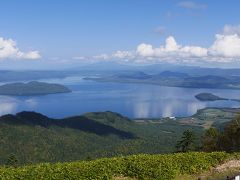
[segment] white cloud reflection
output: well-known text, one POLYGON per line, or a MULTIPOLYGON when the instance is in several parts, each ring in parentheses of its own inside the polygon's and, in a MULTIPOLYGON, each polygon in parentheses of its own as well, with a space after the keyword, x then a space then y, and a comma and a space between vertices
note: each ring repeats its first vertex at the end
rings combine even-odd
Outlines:
POLYGON ((54 83, 68 85, 72 85, 77 84, 81 82, 82 82, 84 77, 82 76, 69 76, 64 78, 60 78, 44 79, 40 79, 39 81, 47 82, 50 83, 54 83))
POLYGON ((11 114, 16 112, 18 104, 17 100, 13 98, 7 97, 0 97, 0 115, 11 114))
POLYGON ((149 117, 150 113, 151 105, 149 102, 139 102, 135 104, 134 105, 133 109, 134 108, 133 112, 134 110, 134 116, 137 117, 141 118, 145 118, 149 117))
POLYGON ((30 107, 28 108, 33 108, 37 106, 38 103, 37 100, 36 100, 32 98, 30 99, 25 100, 26 106, 30 107))
POLYGON ((7 96, 0 96, 0 117, 1 115, 10 114, 14 114, 19 111, 32 109, 36 107, 38 104, 37 100, 36 100, 33 98, 27 98, 29 99, 22 98, 18 98, 7 96))
MULTIPOLYGON (((153 87, 150 92, 144 91, 136 91, 133 98, 129 99, 128 102, 128 108, 132 108, 133 117, 138 118, 164 117, 179 116, 191 115, 196 113, 198 109, 200 109, 204 108, 208 106, 208 104, 195 100, 194 97, 195 92, 191 92, 193 93, 192 95, 188 94, 187 95, 182 92, 183 89, 177 88, 171 88, 163 87, 165 88, 157 89, 159 88, 154 89, 153 87), (182 94, 185 96, 176 96, 180 94, 182 94), (164 97, 162 96, 164 93, 164 97)), ((216 104, 209 104, 210 106, 214 106, 216 104)))
POLYGON ((194 114, 198 111, 196 110, 202 109, 206 107, 206 104, 201 102, 192 102, 187 104, 187 108, 188 114, 194 114))

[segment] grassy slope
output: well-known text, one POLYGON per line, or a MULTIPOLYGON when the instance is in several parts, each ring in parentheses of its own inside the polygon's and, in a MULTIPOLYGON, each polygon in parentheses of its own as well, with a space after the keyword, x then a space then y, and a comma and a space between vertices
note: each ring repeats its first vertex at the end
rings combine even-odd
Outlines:
POLYGON ((16 168, 6 168, 4 167, 0 168, 0 178, 3 179, 110 179, 114 177, 128 177, 140 179, 173 179, 179 177, 190 177, 187 175, 192 175, 202 173, 208 171, 213 167, 218 165, 229 159, 233 158, 234 156, 223 152, 207 153, 199 153, 196 152, 192 153, 185 153, 158 155, 136 155, 121 157, 99 159, 92 161, 85 161, 64 163, 50 164, 46 163, 42 164, 27 166, 16 168))

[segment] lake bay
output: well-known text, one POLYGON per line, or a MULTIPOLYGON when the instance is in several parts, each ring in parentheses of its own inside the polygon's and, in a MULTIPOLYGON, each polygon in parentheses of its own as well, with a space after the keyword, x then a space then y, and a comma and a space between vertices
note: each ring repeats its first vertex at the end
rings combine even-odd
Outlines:
POLYGON ((212 93, 221 97, 228 98, 240 99, 240 90, 220 89, 204 89, 188 88, 168 87, 164 87, 156 85, 142 84, 112 83, 109 82, 105 83, 83 80, 83 77, 75 77, 69 77, 61 79, 42 79, 41 82, 59 83, 68 87, 73 91, 70 93, 45 95, 43 96, 24 96, 20 97, 12 96, 0 96, 0 115, 1 115, 23 111, 35 111, 54 118, 60 118, 70 116, 79 115, 87 112, 108 111, 113 111, 131 118, 153 118, 175 116, 189 116, 195 114, 197 110, 207 107, 240 107, 240 102, 227 101, 202 102, 195 99, 195 95, 203 92, 212 93))

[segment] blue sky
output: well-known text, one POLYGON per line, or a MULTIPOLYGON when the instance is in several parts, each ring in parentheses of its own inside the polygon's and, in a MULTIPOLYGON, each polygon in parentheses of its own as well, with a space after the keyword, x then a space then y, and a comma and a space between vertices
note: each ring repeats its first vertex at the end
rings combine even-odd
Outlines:
POLYGON ((0 47, 9 44, 9 38, 13 41, 11 52, 0 52, 0 66, 4 67, 11 66, 19 66, 23 64, 36 65, 42 64, 42 66, 49 64, 69 64, 112 60, 125 63, 129 62, 134 63, 154 63, 159 62, 204 64, 208 64, 208 59, 213 64, 223 63, 223 67, 227 64, 238 64, 238 60, 240 56, 238 52, 232 52, 232 49, 238 49, 240 40, 240 24, 239 20, 240 14, 240 1, 236 0, 223 1, 211 0, 186 1, 174 0, 81 0, 70 0, 66 1, 60 0, 2 0, 0 3, 0 36, 0 47), (225 51, 224 44, 231 42, 235 43, 229 51, 225 51), (167 50, 165 40, 168 39, 171 46, 174 45, 173 49, 167 50), (224 36, 217 39, 216 34, 224 36), (214 42, 218 44, 213 47, 214 42))

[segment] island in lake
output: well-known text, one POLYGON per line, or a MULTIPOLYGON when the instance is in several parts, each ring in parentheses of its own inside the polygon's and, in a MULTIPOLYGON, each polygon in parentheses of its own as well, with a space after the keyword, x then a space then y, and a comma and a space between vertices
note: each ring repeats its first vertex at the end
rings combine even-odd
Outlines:
POLYGON ((211 93, 200 93, 196 95, 195 94, 195 98, 201 101, 211 101, 224 100, 235 101, 240 102, 240 99, 230 99, 217 96, 211 93))
POLYGON ((61 93, 68 93, 72 91, 68 88, 64 86, 59 84, 54 84, 42 82, 32 81, 31 82, 25 83, 17 83, 5 84, 1 86, 0 87, 0 95, 8 95, 19 96, 38 95, 43 95, 61 93))
POLYGON ((220 97, 210 93, 200 93, 196 95, 195 94, 195 98, 201 101, 211 101, 224 100, 228 100, 228 99, 220 97))

